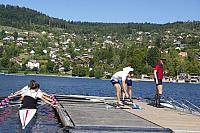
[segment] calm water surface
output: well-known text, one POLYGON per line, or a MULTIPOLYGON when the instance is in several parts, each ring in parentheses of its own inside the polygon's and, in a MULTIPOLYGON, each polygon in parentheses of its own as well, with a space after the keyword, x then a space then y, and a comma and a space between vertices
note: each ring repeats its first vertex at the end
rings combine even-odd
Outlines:
MULTIPOLYGON (((115 91, 112 85, 109 80, 92 79, 84 78, 73 78, 61 77, 39 76, 31 76, 25 75, 27 76, 7 75, 0 75, 0 96, 6 96, 15 91, 18 90, 28 84, 31 79, 35 80, 41 85, 41 89, 47 93, 66 94, 86 95, 107 96, 115 96, 115 91)), ((164 83, 164 92, 163 97, 171 97, 178 100, 182 99, 186 99, 198 106, 200 106, 200 84, 191 84, 187 83, 183 84, 173 83, 164 83)), ((33 128, 35 133, 39 133, 46 132, 51 133, 55 132, 61 128, 52 108, 47 105, 39 107, 38 113, 35 119, 34 126, 30 127, 27 132, 33 132, 33 128)), ((4 109, 0 109, 0 133, 3 131, 3 133, 10 132, 22 132, 18 114, 18 106, 14 107, 9 107, 4 109)), ((153 98, 155 93, 155 84, 152 82, 133 82, 133 97, 153 98)))

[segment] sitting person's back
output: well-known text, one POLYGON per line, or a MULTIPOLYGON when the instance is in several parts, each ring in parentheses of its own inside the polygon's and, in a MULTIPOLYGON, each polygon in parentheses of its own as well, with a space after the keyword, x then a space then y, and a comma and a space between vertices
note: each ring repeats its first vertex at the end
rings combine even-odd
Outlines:
POLYGON ((37 83, 32 84, 30 87, 31 88, 27 90, 22 93, 23 98, 22 103, 22 108, 32 109, 36 109, 37 107, 37 102, 38 98, 41 98, 42 97, 42 93, 39 88, 41 86, 37 83))

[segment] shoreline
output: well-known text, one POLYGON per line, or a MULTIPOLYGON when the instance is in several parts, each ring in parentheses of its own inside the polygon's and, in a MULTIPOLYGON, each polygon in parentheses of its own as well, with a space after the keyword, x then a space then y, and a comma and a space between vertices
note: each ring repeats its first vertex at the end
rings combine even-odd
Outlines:
POLYGON ((40 76, 53 77, 61 77, 74 78, 84 78, 91 79, 95 79, 95 77, 81 77, 75 76, 65 75, 61 75, 47 74, 26 74, 14 73, 16 74, 12 73, 11 74, 5 73, 0 73, 0 75, 8 75, 21 76, 40 76))
MULTIPOLYGON (((14 73, 10 74, 4 73, 0 73, 0 75, 7 75, 22 76, 39 76, 54 77, 63 77, 70 78, 85 79, 94 79, 107 80, 111 80, 109 79, 102 78, 88 77, 82 77, 67 75, 60 75, 48 74, 50 75, 46 74, 19 74, 21 73, 13 74, 14 73)), ((171 83, 186 84, 200 84, 200 82, 196 83, 192 82, 177 82, 173 81, 163 80, 163 83, 171 83)), ((154 82, 154 79, 144 79, 132 78, 132 81, 139 82, 154 82)))

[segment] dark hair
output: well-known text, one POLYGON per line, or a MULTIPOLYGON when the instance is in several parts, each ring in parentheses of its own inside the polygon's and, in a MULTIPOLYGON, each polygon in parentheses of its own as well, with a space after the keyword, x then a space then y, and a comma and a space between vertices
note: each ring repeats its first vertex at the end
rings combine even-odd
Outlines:
POLYGON ((35 82, 36 83, 32 84, 33 85, 29 88, 32 90, 38 89, 40 86, 39 84, 35 82))
POLYGON ((133 64, 130 63, 126 64, 126 67, 132 67, 132 65, 133 64))
POLYGON ((133 74, 133 71, 130 71, 129 74, 133 74))
POLYGON ((35 80, 31 80, 29 84, 28 83, 28 87, 35 86, 33 85, 37 82, 35 80))
POLYGON ((40 84, 36 83, 35 86, 36 88, 40 88, 40 84))

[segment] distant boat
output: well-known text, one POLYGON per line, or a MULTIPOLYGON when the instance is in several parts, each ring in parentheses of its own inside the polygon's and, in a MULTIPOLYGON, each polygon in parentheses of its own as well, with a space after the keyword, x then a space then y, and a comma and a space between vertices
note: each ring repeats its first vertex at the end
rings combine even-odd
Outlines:
POLYGON ((185 80, 184 79, 180 79, 179 78, 178 83, 185 83, 185 80))
POLYGON ((189 83, 191 81, 189 79, 185 79, 185 83, 189 83))
POLYGON ((190 76, 190 83, 198 83, 199 82, 198 75, 195 73, 191 73, 190 76))

